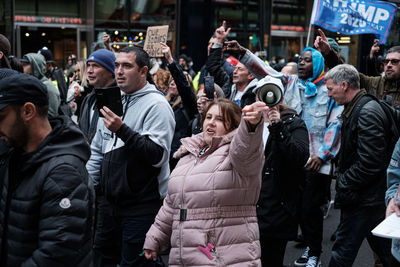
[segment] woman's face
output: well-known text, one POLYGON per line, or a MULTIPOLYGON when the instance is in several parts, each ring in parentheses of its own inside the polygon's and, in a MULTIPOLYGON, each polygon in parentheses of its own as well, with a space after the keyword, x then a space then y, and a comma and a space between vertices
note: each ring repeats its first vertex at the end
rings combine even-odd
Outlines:
POLYGON ((80 69, 77 63, 74 68, 75 71, 74 78, 75 81, 80 82, 80 69))
POLYGON ((224 120, 220 109, 218 105, 214 105, 209 108, 209 109, 205 117, 203 125, 204 139, 207 144, 211 144, 212 137, 216 136, 220 136, 224 135, 228 133, 224 126, 224 120))
POLYGON ((170 83, 169 84, 168 93, 169 93, 175 96, 179 95, 179 93, 177 89, 176 85, 173 79, 172 79, 170 83))

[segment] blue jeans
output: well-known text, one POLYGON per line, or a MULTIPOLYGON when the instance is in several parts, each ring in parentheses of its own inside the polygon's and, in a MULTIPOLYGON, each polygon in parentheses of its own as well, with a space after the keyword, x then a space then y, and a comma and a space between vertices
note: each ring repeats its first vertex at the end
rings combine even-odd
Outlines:
POLYGON ((330 260, 329 267, 351 267, 357 255, 359 249, 365 237, 366 238, 371 248, 379 257, 379 258, 385 267, 390 266, 391 256, 391 239, 386 239, 371 235, 371 230, 377 226, 385 217, 385 207, 383 206, 348 208, 341 209, 340 223, 337 230, 336 239, 332 249, 332 255, 330 260))
MULTIPOLYGON (((143 252, 143 247, 147 231, 153 223, 156 215, 141 215, 143 216, 129 217, 124 217, 120 216, 115 218, 117 224, 121 231, 122 243, 121 258, 120 267, 129 267, 138 266, 139 262, 143 262, 142 256, 138 256, 143 252)), ((149 266, 151 263, 149 261, 149 266)))

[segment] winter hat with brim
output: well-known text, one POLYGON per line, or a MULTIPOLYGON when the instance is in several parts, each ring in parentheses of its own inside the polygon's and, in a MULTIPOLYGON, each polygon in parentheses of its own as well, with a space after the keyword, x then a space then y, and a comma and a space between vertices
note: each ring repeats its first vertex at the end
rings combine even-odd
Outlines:
POLYGON ((101 65, 102 66, 107 70, 112 73, 113 77, 115 77, 115 61, 116 57, 115 57, 114 53, 106 49, 99 49, 94 52, 88 57, 87 62, 95 62, 101 65))
POLYGON ((51 51, 46 47, 44 47, 38 51, 38 54, 42 54, 46 60, 46 63, 53 63, 54 61, 53 55, 51 51))
POLYGON ((330 46, 334 51, 339 52, 340 52, 340 48, 338 44, 335 40, 336 39, 330 38, 328 37, 327 39, 330 46))
POLYGON ((18 105, 22 105, 27 102, 30 102, 36 105, 41 106, 48 106, 48 95, 46 86, 39 80, 32 75, 24 74, 16 74, 0 80, 0 110, 1 110, 8 106, 13 104, 18 105))

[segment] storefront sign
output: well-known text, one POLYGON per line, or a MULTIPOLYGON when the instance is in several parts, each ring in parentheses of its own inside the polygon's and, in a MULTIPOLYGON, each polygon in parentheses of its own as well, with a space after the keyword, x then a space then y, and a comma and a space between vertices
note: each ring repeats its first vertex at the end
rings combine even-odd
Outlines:
POLYGON ((83 20, 81 18, 61 17, 56 17, 36 16, 24 16, 18 15, 14 17, 14 22, 38 23, 51 24, 83 24, 83 20))
POLYGON ((148 27, 147 30, 145 42, 144 46, 144 50, 148 53, 150 57, 163 57, 163 55, 161 51, 161 47, 160 42, 166 43, 167 39, 168 31, 168 25, 163 25, 165 26, 158 26, 148 27))
POLYGON ((313 15, 311 19, 311 23, 322 27, 330 31, 337 32, 348 35, 366 34, 369 33, 375 34, 380 40, 381 45, 385 43, 389 34, 392 22, 397 8, 396 4, 380 1, 346 0, 315 0, 314 2, 313 15))

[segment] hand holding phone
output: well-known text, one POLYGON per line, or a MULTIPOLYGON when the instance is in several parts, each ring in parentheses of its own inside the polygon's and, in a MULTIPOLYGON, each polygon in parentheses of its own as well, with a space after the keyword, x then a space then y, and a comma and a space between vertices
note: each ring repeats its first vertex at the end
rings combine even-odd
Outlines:
POLYGON ((204 79, 205 80, 204 85, 204 89, 206 96, 208 100, 213 100, 214 98, 214 94, 215 90, 214 85, 214 77, 212 76, 205 76, 204 79))

